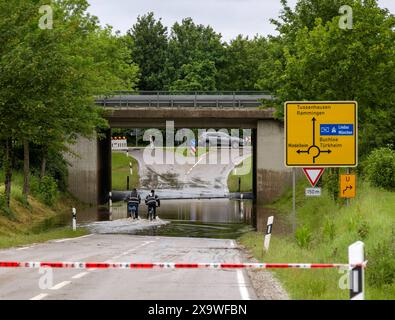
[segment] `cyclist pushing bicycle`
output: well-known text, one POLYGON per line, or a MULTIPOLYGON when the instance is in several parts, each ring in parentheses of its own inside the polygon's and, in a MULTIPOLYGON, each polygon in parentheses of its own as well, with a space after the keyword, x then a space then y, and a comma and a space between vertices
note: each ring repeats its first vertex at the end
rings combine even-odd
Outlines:
POLYGON ((156 219, 156 208, 159 207, 160 207, 160 200, 158 196, 156 195, 154 190, 151 190, 150 194, 148 194, 145 200, 145 202, 148 207, 148 219, 151 221, 155 219, 156 219))
POLYGON ((133 217, 131 218, 136 219, 140 218, 138 216, 139 205, 141 202, 141 198, 137 191, 138 190, 134 188, 126 200, 127 201, 128 217, 133 217))

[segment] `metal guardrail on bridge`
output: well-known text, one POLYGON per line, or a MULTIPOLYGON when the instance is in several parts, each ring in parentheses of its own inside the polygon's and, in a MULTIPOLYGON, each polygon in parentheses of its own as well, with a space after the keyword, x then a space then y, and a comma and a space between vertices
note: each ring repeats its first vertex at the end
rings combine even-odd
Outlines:
POLYGON ((200 91, 193 92, 181 91, 177 92, 165 91, 140 91, 132 92, 118 91, 109 95, 97 97, 96 104, 101 106, 113 108, 154 107, 214 107, 218 108, 227 107, 241 108, 246 107, 257 107, 261 106, 263 100, 271 100, 274 98, 268 92, 256 91, 218 91, 214 92, 200 91))

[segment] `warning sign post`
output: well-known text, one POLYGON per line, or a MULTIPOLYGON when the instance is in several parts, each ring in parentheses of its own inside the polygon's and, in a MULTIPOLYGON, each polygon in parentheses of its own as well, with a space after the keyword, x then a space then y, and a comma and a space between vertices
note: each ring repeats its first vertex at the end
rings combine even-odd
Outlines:
POLYGON ((289 167, 354 167, 357 165, 357 102, 285 102, 285 165, 289 167))

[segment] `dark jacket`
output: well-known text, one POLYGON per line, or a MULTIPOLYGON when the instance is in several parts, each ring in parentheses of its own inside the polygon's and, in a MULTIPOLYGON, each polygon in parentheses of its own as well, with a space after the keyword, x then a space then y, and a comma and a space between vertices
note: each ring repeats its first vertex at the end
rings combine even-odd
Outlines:
POLYGON ((141 199, 140 195, 136 192, 131 192, 127 198, 128 199, 126 199, 128 203, 139 205, 141 203, 141 199))
POLYGON ((153 196, 150 192, 150 194, 148 194, 145 200, 146 205, 149 206, 155 206, 160 207, 160 201, 159 197, 155 194, 153 196))

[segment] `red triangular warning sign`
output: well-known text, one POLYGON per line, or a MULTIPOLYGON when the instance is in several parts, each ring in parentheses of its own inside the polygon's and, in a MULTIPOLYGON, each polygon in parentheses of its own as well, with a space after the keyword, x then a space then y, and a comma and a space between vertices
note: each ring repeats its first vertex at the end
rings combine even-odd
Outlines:
POLYGON ((312 186, 313 188, 319 180, 323 173, 325 169, 326 168, 320 168, 315 167, 311 168, 303 168, 303 170, 305 174, 312 186))

